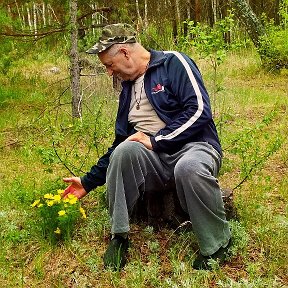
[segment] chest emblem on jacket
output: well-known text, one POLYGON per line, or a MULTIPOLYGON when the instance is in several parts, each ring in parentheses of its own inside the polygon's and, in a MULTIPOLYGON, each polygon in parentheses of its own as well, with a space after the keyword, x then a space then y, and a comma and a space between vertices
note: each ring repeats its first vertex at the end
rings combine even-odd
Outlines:
POLYGON ((159 83, 160 84, 158 84, 154 87, 152 89, 152 94, 156 94, 162 91, 164 91, 164 86, 159 83))

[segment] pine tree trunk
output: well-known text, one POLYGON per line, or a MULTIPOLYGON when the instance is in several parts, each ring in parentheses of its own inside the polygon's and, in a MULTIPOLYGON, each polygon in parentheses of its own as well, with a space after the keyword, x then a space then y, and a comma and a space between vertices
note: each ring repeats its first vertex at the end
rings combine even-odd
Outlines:
POLYGON ((195 23, 200 22, 201 16, 201 9, 200 0, 195 0, 195 14, 194 21, 197 22, 195 23))
POLYGON ((70 56, 71 68, 70 72, 71 80, 72 107, 72 118, 81 118, 82 108, 80 88, 80 71, 79 66, 78 43, 78 38, 77 15, 77 0, 71 0, 70 5, 70 13, 71 35, 71 45, 70 56))
POLYGON ((279 12, 280 0, 275 0, 274 9, 275 13, 274 11, 275 25, 280 25, 280 19, 279 15, 280 17, 279 12))

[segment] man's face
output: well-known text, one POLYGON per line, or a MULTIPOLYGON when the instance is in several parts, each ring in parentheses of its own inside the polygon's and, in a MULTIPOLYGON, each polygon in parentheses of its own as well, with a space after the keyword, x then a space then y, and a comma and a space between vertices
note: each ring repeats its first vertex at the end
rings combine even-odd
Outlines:
POLYGON ((106 68, 107 72, 110 76, 114 75, 122 80, 134 80, 132 70, 133 72, 133 67, 131 64, 130 57, 128 54, 127 50, 124 48, 118 48, 116 52, 112 53, 106 50, 98 54, 99 59, 106 68))

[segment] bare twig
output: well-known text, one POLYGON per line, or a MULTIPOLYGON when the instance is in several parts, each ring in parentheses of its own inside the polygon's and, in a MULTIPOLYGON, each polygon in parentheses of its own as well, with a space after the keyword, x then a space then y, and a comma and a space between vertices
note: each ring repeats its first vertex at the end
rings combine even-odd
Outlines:
POLYGON ((74 176, 76 176, 66 164, 64 161, 62 161, 61 157, 59 155, 55 146, 55 142, 53 140, 53 148, 56 155, 65 168, 74 176))

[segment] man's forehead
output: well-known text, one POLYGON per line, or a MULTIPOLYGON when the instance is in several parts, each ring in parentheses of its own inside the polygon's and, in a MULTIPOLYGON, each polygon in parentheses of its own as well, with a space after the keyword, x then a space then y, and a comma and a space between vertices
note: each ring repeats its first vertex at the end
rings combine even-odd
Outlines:
POLYGON ((110 54, 109 55, 108 51, 104 51, 98 54, 98 59, 99 57, 100 61, 110 61, 108 60, 112 58, 110 54))
POLYGON ((99 53, 98 56, 99 59, 103 65, 107 65, 106 66, 111 64, 114 56, 116 56, 112 54, 112 55, 106 51, 102 51, 104 52, 99 53))

